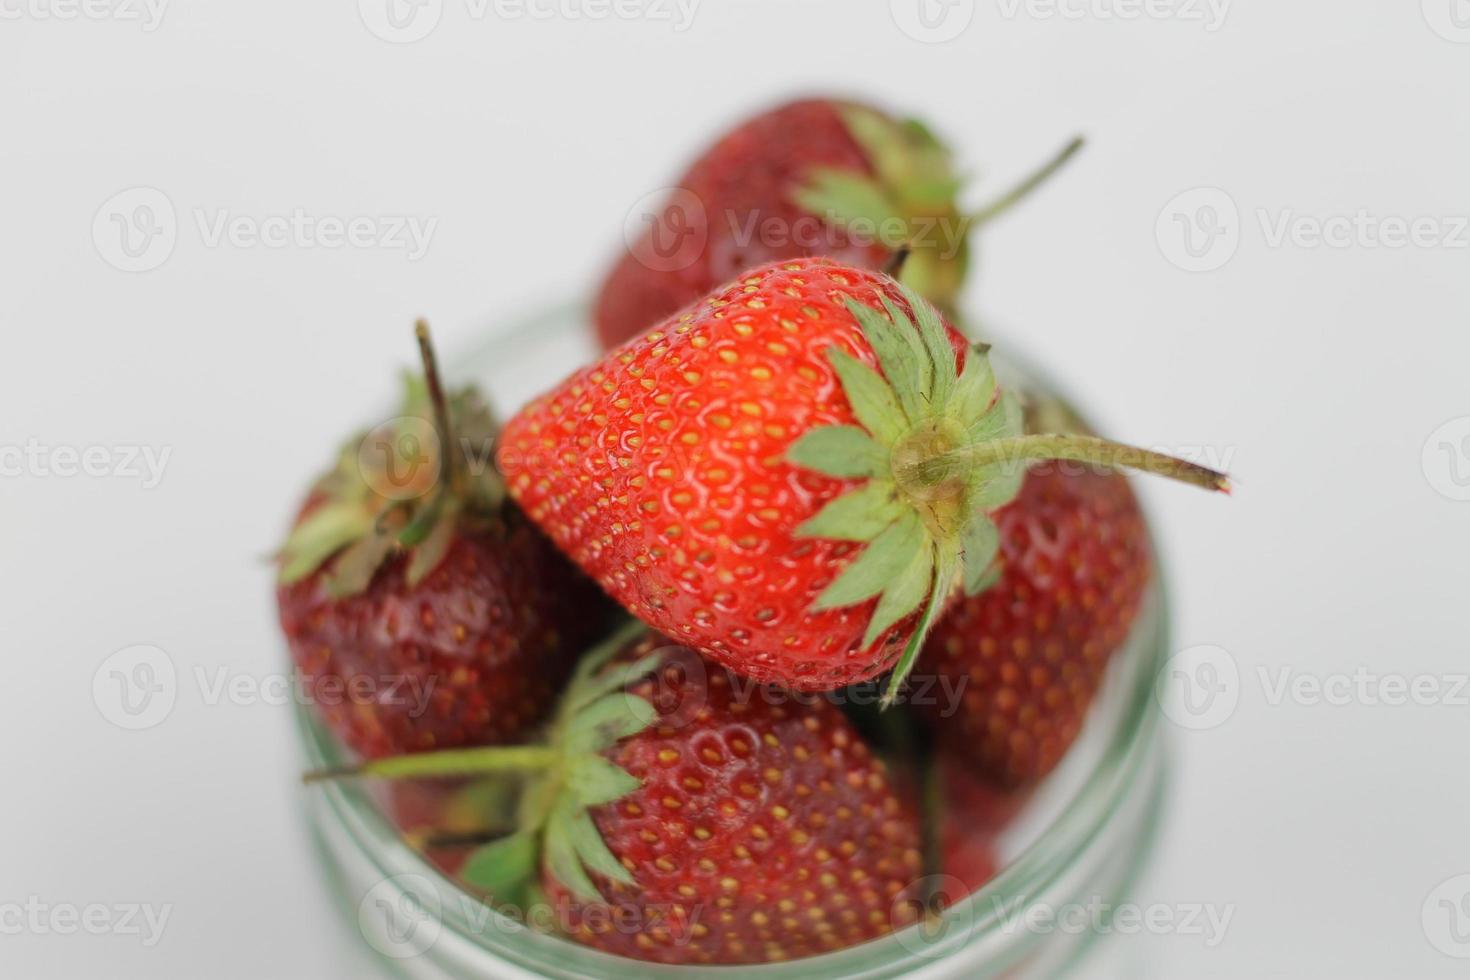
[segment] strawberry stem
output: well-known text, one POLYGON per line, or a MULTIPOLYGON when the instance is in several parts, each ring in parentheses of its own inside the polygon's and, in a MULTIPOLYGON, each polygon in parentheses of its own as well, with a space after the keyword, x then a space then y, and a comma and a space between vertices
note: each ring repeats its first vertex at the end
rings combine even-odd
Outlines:
POLYGON ((1231 488, 1228 476, 1210 468, 1165 454, 1089 436, 1052 434, 1022 436, 979 443, 915 462, 898 475, 900 482, 934 483, 953 478, 954 463, 967 462, 972 465, 988 465, 1026 461, 1067 460, 1094 464, 1116 469, 1133 469, 1163 476, 1209 490, 1228 493, 1231 488))
POLYGON ((440 440, 445 482, 457 496, 462 489, 460 469, 453 441, 454 437, 447 400, 441 380, 427 322, 421 318, 415 322, 415 333, 420 350, 426 382, 440 440))
POLYGON ((541 772, 555 764, 561 754, 555 749, 544 746, 508 746, 448 750, 389 757, 367 761, 355 766, 335 767, 306 772, 302 778, 304 785, 349 778, 368 777, 391 779, 425 778, 504 773, 541 772))
POLYGON ((982 208, 971 216, 972 226, 980 226, 986 224, 1003 214, 1026 197, 1063 167, 1084 145, 1084 139, 1080 136, 1074 138, 1052 158, 1004 195, 982 208))

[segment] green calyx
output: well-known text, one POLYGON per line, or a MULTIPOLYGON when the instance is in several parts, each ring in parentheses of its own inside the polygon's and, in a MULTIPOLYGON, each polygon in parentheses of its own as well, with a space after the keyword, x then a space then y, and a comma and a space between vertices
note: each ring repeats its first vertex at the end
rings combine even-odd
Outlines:
POLYGON ((908 286, 899 287, 912 316, 884 297, 882 312, 850 298, 846 303, 878 361, 881 374, 836 346, 827 351, 858 424, 812 429, 789 448, 788 459, 796 465, 838 478, 865 481, 832 501, 796 530, 799 536, 865 543, 863 550, 815 600, 813 610, 839 608, 878 599, 862 643, 870 647, 905 618, 921 613, 884 693, 884 704, 892 703, 956 582, 973 596, 998 578, 999 533, 989 514, 1016 498, 1029 463, 1044 459, 1077 461, 1107 467, 1141 469, 1214 490, 1229 490, 1225 475, 1173 457, 1081 435, 1025 435, 1022 408, 1011 394, 998 391, 986 346, 970 347, 960 368, 941 316, 908 286))
POLYGON ((905 269, 905 281, 943 308, 951 310, 968 266, 967 218, 958 210, 957 197, 965 179, 955 172, 949 150, 918 120, 897 120, 862 106, 845 106, 841 111, 846 127, 871 164, 872 175, 833 167, 814 167, 792 197, 796 204, 809 213, 846 230, 854 237, 874 241, 893 251, 907 244, 914 252, 905 269))
POLYGON ((898 120, 863 106, 845 106, 841 111, 845 126, 870 163, 872 174, 831 167, 814 167, 792 197, 800 208, 845 230, 856 239, 873 240, 894 252, 905 245, 913 252, 903 268, 902 280, 947 313, 953 313, 969 268, 972 232, 1009 211, 1065 165, 1083 147, 1083 139, 1077 138, 1003 194, 973 212, 962 211, 957 199, 967 180, 955 170, 951 152, 920 120, 898 120))
POLYGON ((519 777, 522 783, 514 814, 513 831, 475 850, 460 873, 467 883, 487 893, 496 904, 523 907, 534 893, 542 865, 580 901, 605 902, 591 874, 632 887, 637 882, 607 846, 590 815, 591 808, 614 802, 639 788, 641 782, 604 755, 609 747, 650 727, 658 712, 648 700, 629 689, 663 663, 662 651, 609 668, 608 662, 648 629, 633 620, 583 657, 542 740, 538 744, 457 749, 372 760, 352 768, 307 773, 307 784, 348 777, 400 779, 498 775, 519 777))
POLYGON ((280 553, 279 583, 287 585, 308 577, 335 557, 324 585, 333 598, 349 597, 366 589, 378 569, 389 557, 406 552, 410 556, 406 575, 410 585, 416 585, 441 563, 461 525, 489 520, 499 513, 505 497, 503 484, 492 463, 497 424, 482 397, 471 387, 447 396, 442 391, 425 324, 417 326, 425 377, 405 375, 403 396, 398 417, 346 442, 335 465, 313 488, 316 505, 291 531, 280 553))
POLYGON ((809 432, 790 447, 788 458, 799 466, 844 479, 866 478, 860 486, 833 500, 797 530, 799 536, 862 542, 867 546, 817 598, 814 610, 838 608, 878 598, 862 643, 869 647, 901 621, 922 609, 920 624, 900 660, 885 697, 891 699, 916 658, 919 647, 958 578, 967 588, 978 588, 995 559, 1000 537, 988 514, 1017 495, 1025 469, 1024 459, 1002 459, 978 466, 967 457, 971 446, 1021 436, 1022 414, 1013 396, 998 392, 986 347, 970 348, 961 370, 941 316, 909 287, 902 287, 911 315, 885 298, 882 312, 850 298, 847 304, 878 359, 881 374, 835 346, 827 352, 859 425, 823 427, 809 432))

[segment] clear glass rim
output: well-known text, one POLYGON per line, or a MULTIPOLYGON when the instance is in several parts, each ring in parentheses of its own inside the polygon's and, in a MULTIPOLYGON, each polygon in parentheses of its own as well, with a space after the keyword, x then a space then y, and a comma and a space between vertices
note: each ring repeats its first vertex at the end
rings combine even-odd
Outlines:
MULTIPOLYGON (((990 882, 944 912, 947 927, 936 940, 912 938, 917 926, 853 947, 793 961, 755 966, 704 966, 695 971, 614 956, 561 937, 539 933, 494 910, 495 928, 477 928, 455 903, 444 903, 442 926, 480 948, 490 958, 548 977, 671 978, 716 973, 730 980, 795 980, 820 975, 878 980, 939 963, 961 948, 1006 931, 1007 960, 1020 959, 1042 936, 1033 936, 1007 922, 1004 910, 1018 901, 1040 901, 1096 838, 1125 795, 1136 788, 1155 760, 1161 715, 1155 696, 1155 678, 1167 657, 1168 611, 1157 556, 1153 580, 1128 642, 1110 670, 1123 673, 1123 700, 1096 765, 1051 823, 990 882)), ((344 829, 383 880, 411 873, 453 884, 405 843, 364 787, 346 781, 315 786, 306 791, 319 794, 336 826, 344 829)), ((464 379, 467 365, 489 356, 504 356, 506 345, 526 336, 533 326, 579 320, 582 306, 570 306, 492 335, 466 357, 445 359, 450 375, 464 379)), ((347 753, 301 704, 295 707, 307 768, 330 767, 348 761, 347 753)))

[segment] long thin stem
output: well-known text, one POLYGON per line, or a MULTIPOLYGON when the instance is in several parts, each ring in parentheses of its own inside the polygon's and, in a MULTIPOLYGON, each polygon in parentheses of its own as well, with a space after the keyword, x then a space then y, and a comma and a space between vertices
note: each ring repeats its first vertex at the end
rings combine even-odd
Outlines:
POLYGON ((463 776, 486 774, 542 771, 554 764, 558 755, 555 749, 544 746, 508 746, 448 750, 389 757, 365 762, 358 765, 317 770, 304 774, 302 783, 309 784, 338 779, 369 777, 388 779, 463 776))
POLYGON ((1115 469, 1132 469, 1163 476, 1209 490, 1229 493, 1231 488, 1228 475, 1204 466, 1161 453, 1089 436, 1042 434, 995 440, 961 448, 914 464, 906 477, 922 482, 930 475, 937 480, 952 474, 956 463, 966 461, 974 465, 984 465, 1051 460, 1065 460, 1089 463, 1115 469))
POLYGON ((415 322, 415 333, 420 350, 427 387, 441 444, 440 451, 443 468, 443 477, 447 486, 456 493, 461 490, 460 477, 459 455, 453 442, 454 438, 447 398, 442 385, 436 357, 430 337, 427 321, 421 318, 415 322))
POLYGON ((977 226, 984 225, 1005 212, 1025 198, 1066 164, 1084 146, 1085 140, 1079 136, 1074 138, 1056 155, 1004 195, 977 211, 971 218, 972 225, 977 226))

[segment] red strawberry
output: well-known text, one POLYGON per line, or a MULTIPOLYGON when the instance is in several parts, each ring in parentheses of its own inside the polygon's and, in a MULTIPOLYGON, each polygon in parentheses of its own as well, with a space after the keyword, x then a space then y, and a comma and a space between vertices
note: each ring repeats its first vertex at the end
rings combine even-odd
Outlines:
POLYGON ((824 255, 873 271, 884 267, 900 244, 915 247, 905 279, 943 309, 951 309, 968 264, 969 229, 998 213, 1050 173, 1080 146, 1079 142, 1012 194, 976 215, 962 215, 955 200, 962 182, 954 171, 948 150, 918 121, 896 119, 873 107, 832 99, 809 99, 786 104, 750 119, 720 138, 677 182, 678 187, 637 243, 624 253, 604 283, 594 309, 597 332, 606 348, 623 342, 752 268, 774 261, 824 255))
MULTIPOLYGON (((1027 794, 1003 790, 979 777, 965 758, 941 749, 931 763, 936 769, 939 787, 941 869, 944 875, 959 879, 967 893, 977 890, 990 881, 1000 869, 1002 863, 997 841, 1027 801, 1027 794)), ((947 896, 951 904, 963 895, 947 896)))
POLYGON ((517 769, 539 773, 522 797, 520 831, 476 853, 464 870, 465 879, 512 906, 525 900, 537 871, 562 924, 573 938, 613 953, 668 964, 760 963, 803 957, 864 941, 913 921, 916 913, 908 892, 920 876, 919 830, 914 810, 895 794, 885 767, 837 708, 822 698, 801 704, 782 691, 753 685, 640 628, 631 640, 622 639, 585 659, 564 700, 546 746, 447 752, 366 763, 356 773, 387 776, 517 769))
POLYGON ((574 375, 526 408, 506 425, 499 456, 510 493, 561 548, 643 621, 746 676, 803 690, 829 689, 875 676, 900 662, 894 680, 900 682, 956 580, 978 589, 998 544, 988 513, 1014 496, 1028 459, 1061 455, 1150 468, 1215 488, 1224 487, 1221 475, 1165 457, 1077 436, 1024 436, 1015 399, 998 395, 984 350, 963 351, 961 339, 926 302, 888 277, 819 258, 763 267, 574 375))
MULTIPOLYGON (((356 752, 369 757, 459 745, 498 743, 515 739, 543 715, 569 671, 576 654, 607 620, 603 598, 504 497, 488 457, 494 426, 478 396, 467 390, 449 403, 412 384, 402 414, 379 444, 353 440, 343 452, 336 468, 319 482, 284 548, 278 598, 280 621, 308 697, 332 730, 356 752), (353 452, 359 443, 388 453, 353 452), (479 458, 463 450, 479 446, 479 458)), ((439 395, 430 359, 430 387, 439 395)))
POLYGON ((933 721, 941 740, 994 779, 1011 786, 1033 782, 1050 772, 1076 737, 1112 655, 1122 646, 1134 621, 1152 569, 1147 525, 1125 477, 1081 467, 1048 465, 1029 472, 1016 499, 994 515, 1001 541, 998 582, 978 595, 962 600, 940 621, 927 641, 921 661, 927 671, 949 675, 963 686, 961 710, 933 721))

